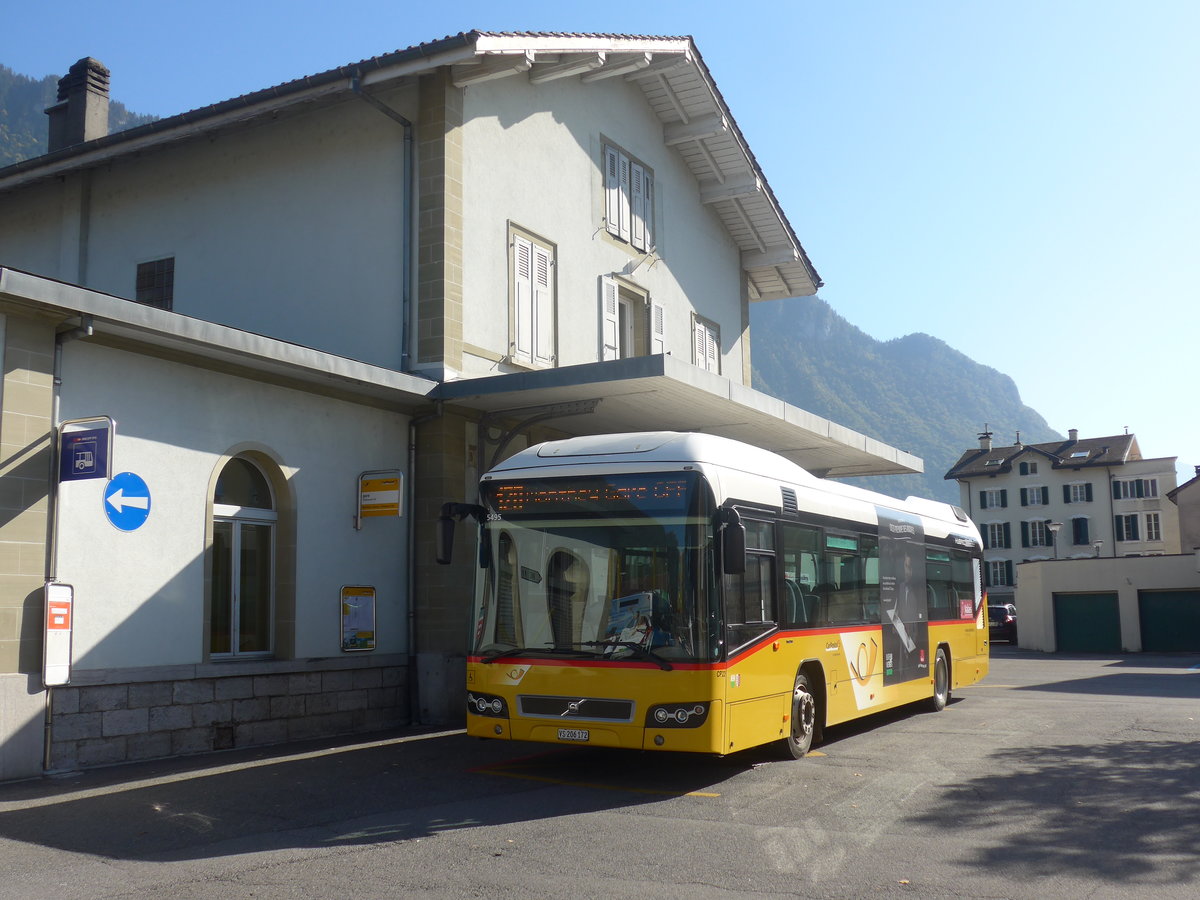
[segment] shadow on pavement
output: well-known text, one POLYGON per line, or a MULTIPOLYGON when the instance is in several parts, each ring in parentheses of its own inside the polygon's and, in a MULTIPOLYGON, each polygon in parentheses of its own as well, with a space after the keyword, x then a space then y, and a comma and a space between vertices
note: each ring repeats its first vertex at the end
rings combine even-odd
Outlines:
POLYGON ((1170 884, 1187 883, 1200 876, 1196 806, 1200 796, 1200 762, 1193 742, 1163 741, 1039 747, 999 751, 989 756, 988 772, 945 789, 939 801, 927 812, 909 819, 910 823, 977 834, 978 846, 966 864, 991 872, 1008 870, 1030 879, 1037 876, 1099 878, 1116 883, 1137 882, 1143 890, 1155 883, 1170 884), (1021 832, 997 837, 996 822, 1027 821, 1021 832))
POLYGON ((364 745, 334 746, 289 756, 282 751, 145 764, 0 787, 0 838, 118 860, 184 859, 297 847, 333 847, 424 838, 446 830, 556 817, 662 801, 666 798, 718 792, 714 786, 753 766, 754 759, 723 759, 588 748, 548 749, 535 745, 484 742, 457 733, 408 736, 364 745))

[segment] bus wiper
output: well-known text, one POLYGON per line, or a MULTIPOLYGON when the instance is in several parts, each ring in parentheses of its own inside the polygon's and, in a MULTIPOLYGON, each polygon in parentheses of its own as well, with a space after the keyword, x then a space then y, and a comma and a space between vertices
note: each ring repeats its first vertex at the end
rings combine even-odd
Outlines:
POLYGON ((490 663, 500 659, 518 657, 534 654, 552 654, 573 653, 581 656, 582 651, 573 647, 517 647, 504 649, 500 648, 487 651, 481 655, 480 661, 484 663, 490 663))
POLYGON ((636 657, 653 662, 665 671, 673 671, 673 666, 651 649, 646 647, 640 643, 629 641, 608 641, 588 641, 580 642, 580 646, 590 647, 621 648, 629 649, 636 657))

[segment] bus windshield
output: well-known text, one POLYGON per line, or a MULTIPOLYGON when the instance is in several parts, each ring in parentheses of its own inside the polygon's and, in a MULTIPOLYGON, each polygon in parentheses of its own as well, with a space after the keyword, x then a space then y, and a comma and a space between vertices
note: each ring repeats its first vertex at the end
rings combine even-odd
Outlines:
POLYGON ((614 475, 485 482, 481 489, 487 513, 481 536, 486 543, 476 591, 471 648, 484 662, 515 657, 584 658, 591 660, 645 660, 668 669, 673 662, 712 662, 720 650, 712 560, 713 502, 708 484, 695 472, 614 475))

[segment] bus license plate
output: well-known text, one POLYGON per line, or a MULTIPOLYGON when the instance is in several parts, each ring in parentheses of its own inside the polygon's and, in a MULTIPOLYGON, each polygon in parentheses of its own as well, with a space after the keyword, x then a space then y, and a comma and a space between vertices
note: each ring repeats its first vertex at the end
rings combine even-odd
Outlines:
POLYGON ((558 740, 569 741, 588 742, 590 736, 588 730, 559 728, 558 733, 558 740))

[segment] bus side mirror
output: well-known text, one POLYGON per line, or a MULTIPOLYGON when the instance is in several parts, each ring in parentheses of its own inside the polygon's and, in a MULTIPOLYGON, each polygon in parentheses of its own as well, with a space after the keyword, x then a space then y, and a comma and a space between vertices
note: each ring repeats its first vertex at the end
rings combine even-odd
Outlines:
POLYGON ((436 537, 436 562, 441 565, 449 565, 452 561, 452 556, 455 527, 455 520, 451 515, 443 514, 438 519, 436 537))
MULTIPOLYGON (((482 524, 486 515, 486 510, 480 505, 449 502, 443 504, 442 511, 437 523, 435 556, 438 564, 447 565, 452 562, 453 546, 455 530, 455 517, 460 521, 470 516, 482 524)), ((481 566, 483 557, 481 553, 481 566)))
POLYGON ((722 558, 722 573, 728 575, 742 575, 745 571, 746 530, 736 509, 728 506, 719 511, 719 520, 722 524, 721 532, 722 558))

